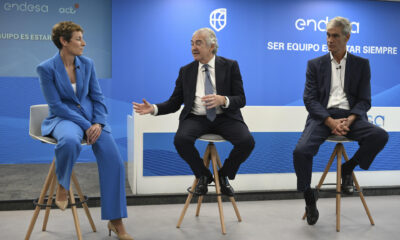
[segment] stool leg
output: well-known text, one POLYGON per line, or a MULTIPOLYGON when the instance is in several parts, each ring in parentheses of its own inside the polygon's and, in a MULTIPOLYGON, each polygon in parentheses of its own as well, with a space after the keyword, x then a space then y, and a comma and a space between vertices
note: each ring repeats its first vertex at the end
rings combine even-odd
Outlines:
MULTIPOLYGON (((198 182, 198 180, 196 177, 193 183, 190 191, 186 200, 185 204, 183 208, 179 219, 176 227, 179 228, 182 222, 188 207, 193 196, 193 193, 198 182)), ((205 153, 203 157, 203 161, 205 162, 208 157, 209 159, 210 149, 207 145, 207 147, 205 153)), ((200 208, 198 205, 198 210, 199 212, 200 208)), ((201 201, 200 204, 201 206, 201 201)), ((198 204, 199 206, 199 203, 198 204)))
MULTIPOLYGON (((206 150, 206 151, 203 157, 203 162, 207 169, 209 168, 210 161, 211 157, 210 155, 211 151, 211 146, 212 145, 208 144, 206 150)), ((195 216, 198 217, 199 215, 201 206, 203 199, 204 196, 199 196, 197 205, 196 212, 195 216)))
POLYGON ((78 217, 77 210, 76 206, 72 204, 76 204, 75 203, 75 199, 72 186, 71 185, 69 192, 70 203, 73 205, 71 207, 71 208, 74 220, 74 222, 77 234, 79 240, 82 240, 82 236, 81 232, 80 225, 78 217))
POLYGON ((223 210, 222 203, 222 199, 220 189, 220 185, 218 173, 217 162, 216 156, 217 154, 215 146, 213 144, 211 151, 211 158, 214 174, 215 187, 216 189, 218 204, 220 219, 221 224, 222 234, 226 235, 226 230, 225 228, 223 210))
POLYGON ((323 183, 324 182, 327 175, 333 162, 336 156, 337 159, 338 150, 338 146, 335 146, 333 153, 332 153, 328 163, 318 184, 317 187, 318 191, 320 189, 323 183))
POLYGON ((49 214, 51 209, 51 205, 53 200, 53 196, 55 188, 56 183, 57 181, 55 171, 53 171, 52 174, 51 179, 51 183, 50 190, 48 198, 47 205, 45 213, 44 221, 43 222, 42 231, 46 231, 47 224, 48 222, 49 214))
POLYGON ((179 229, 182 222, 188 207, 193 196, 192 192, 193 192, 197 184, 198 180, 196 177, 193 183, 191 188, 191 192, 188 195, 185 204, 183 208, 179 219, 176 227, 179 229))
POLYGON ((374 221, 372 217, 369 209, 366 202, 363 194, 357 180, 355 175, 353 171, 352 177, 353 175, 353 180, 355 184, 356 188, 359 193, 360 198, 365 209, 367 215, 370 221, 371 225, 375 225, 374 221))
MULTIPOLYGON (((327 175, 334 160, 337 155, 338 147, 339 146, 335 146, 333 153, 332 153, 327 165, 324 171, 316 188, 319 190, 324 182, 327 175)), ((306 216, 306 212, 304 212, 302 219, 303 220, 305 220, 306 216)))
POLYGON ((340 220, 341 196, 341 165, 343 150, 343 145, 340 143, 336 144, 339 145, 337 157, 337 175, 336 194, 336 229, 338 233, 340 230, 340 220))
MULTIPOLYGON (((48 190, 50 183, 51 178, 51 174, 54 170, 55 166, 55 157, 54 157, 44 184, 42 189, 41 192, 38 203, 41 204, 43 204, 45 196, 48 190)), ((28 240, 30 237, 35 224, 41 208, 37 205, 35 208, 34 214, 33 215, 25 237, 25 240, 28 240)))
MULTIPOLYGON (((78 181, 74 172, 73 171, 71 177, 78 194, 81 202, 85 200, 84 196, 81 189, 78 181)), ((87 203, 82 203, 82 205, 83 207, 90 224, 92 228, 93 232, 96 232, 96 228, 93 220, 90 213, 89 209, 87 205, 87 203)))
POLYGON ((202 204, 203 196, 199 196, 197 204, 195 216, 198 217, 200 212, 201 204, 202 204))
MULTIPOLYGON (((232 204, 236 215, 239 222, 243 221, 242 220, 241 216, 239 211, 235 200, 234 197, 229 197, 229 201, 230 200, 232 204)), ((219 169, 223 168, 222 167, 222 163, 218 154, 216 154, 217 164, 219 169)))
MULTIPOLYGON (((370 221, 371 225, 375 225, 372 217, 366 202, 363 194, 360 187, 355 175, 354 171, 352 174, 354 183, 355 183, 356 188, 359 193, 359 195, 365 210, 368 217, 370 221)), ((346 162, 349 161, 346 151, 343 148, 343 155, 345 159, 346 162)))
POLYGON ((236 215, 239 223, 240 221, 241 223, 242 219, 239 211, 235 200, 234 197, 229 197, 229 201, 230 200, 232 204, 236 215))

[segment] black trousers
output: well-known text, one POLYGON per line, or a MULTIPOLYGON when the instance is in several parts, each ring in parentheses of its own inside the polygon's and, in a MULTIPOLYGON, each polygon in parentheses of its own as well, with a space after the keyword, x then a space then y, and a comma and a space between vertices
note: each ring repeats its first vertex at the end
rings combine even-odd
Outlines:
POLYGON ((229 156, 225 161, 220 171, 221 175, 226 176, 230 179, 234 179, 241 163, 246 160, 254 148, 255 142, 249 131, 247 126, 244 122, 228 117, 224 114, 218 114, 216 118, 213 122, 209 121, 205 116, 198 116, 190 113, 187 118, 181 121, 174 139, 174 144, 179 155, 188 163, 194 174, 198 178, 201 176, 210 176, 210 170, 205 167, 203 161, 194 145, 197 138, 204 134, 212 133, 220 135, 225 139, 233 144, 233 148, 229 156))
MULTIPOLYGON (((331 129, 322 122, 311 119, 309 119, 293 153, 294 166, 297 177, 297 189, 300 191, 304 191, 310 187, 311 182, 313 158, 317 153, 321 144, 331 135, 331 129)), ((385 146, 388 140, 388 135, 385 130, 361 119, 357 118, 350 127, 350 130, 346 136, 350 139, 357 141, 360 147, 356 152, 353 157, 359 164, 360 168, 367 170, 376 156, 385 146)), ((350 111, 341 109, 328 109, 328 111, 331 115, 331 117, 335 119, 348 117, 350 115, 350 111)))

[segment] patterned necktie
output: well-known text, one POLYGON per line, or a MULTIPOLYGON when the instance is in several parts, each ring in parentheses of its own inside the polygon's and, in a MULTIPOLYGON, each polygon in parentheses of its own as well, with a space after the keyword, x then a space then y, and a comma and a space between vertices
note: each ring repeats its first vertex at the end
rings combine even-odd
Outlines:
MULTIPOLYGON (((206 65, 203 65, 205 69, 205 95, 209 95, 214 93, 213 91, 213 87, 211 82, 210 73, 208 69, 209 65, 208 64, 204 64, 206 65)), ((206 113, 207 117, 211 122, 215 120, 216 116, 216 107, 209 109, 206 108, 206 113)))

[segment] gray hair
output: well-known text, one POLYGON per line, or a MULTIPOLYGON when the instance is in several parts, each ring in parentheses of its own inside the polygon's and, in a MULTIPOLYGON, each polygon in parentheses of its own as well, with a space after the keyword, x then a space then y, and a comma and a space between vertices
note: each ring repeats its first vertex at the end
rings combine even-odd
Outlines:
POLYGON ((348 35, 351 33, 352 27, 350 21, 346 18, 338 16, 329 21, 327 25, 327 29, 329 29, 335 27, 340 27, 342 30, 343 35, 347 36, 348 35))
POLYGON ((195 31, 192 36, 193 36, 200 33, 206 33, 206 42, 209 47, 213 44, 215 46, 212 52, 214 54, 216 54, 218 49, 218 43, 217 38, 215 33, 212 29, 208 28, 202 28, 195 31))

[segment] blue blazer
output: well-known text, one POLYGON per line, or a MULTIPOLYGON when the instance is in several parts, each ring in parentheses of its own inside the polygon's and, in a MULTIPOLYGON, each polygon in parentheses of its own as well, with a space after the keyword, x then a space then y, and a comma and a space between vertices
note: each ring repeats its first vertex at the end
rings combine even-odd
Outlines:
POLYGON ((37 68, 37 72, 39 76, 40 85, 45 98, 49 106, 49 116, 43 121, 41 129, 43 136, 49 135, 60 121, 65 120, 69 120, 75 123, 81 127, 84 132, 93 124, 96 123, 103 125, 103 130, 110 132, 111 130, 106 121, 107 109, 104 101, 104 97, 102 93, 97 79, 95 73, 94 65, 92 60, 86 57, 80 56, 75 57, 76 80, 77 90, 75 95, 69 78, 59 52, 55 56, 41 63, 37 68))
MULTIPOLYGON (((303 96, 304 103, 309 114, 307 121, 312 120, 322 121, 330 116, 326 108, 328 103, 331 86, 331 62, 330 55, 329 53, 318 58, 310 60, 307 67, 305 88, 303 96)), ((366 59, 347 53, 347 58, 346 62, 344 86, 344 91, 350 106, 350 113, 358 115, 363 121, 368 121, 366 113, 371 107, 370 67, 368 59, 366 59)))

